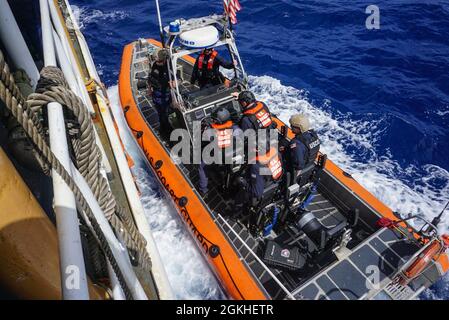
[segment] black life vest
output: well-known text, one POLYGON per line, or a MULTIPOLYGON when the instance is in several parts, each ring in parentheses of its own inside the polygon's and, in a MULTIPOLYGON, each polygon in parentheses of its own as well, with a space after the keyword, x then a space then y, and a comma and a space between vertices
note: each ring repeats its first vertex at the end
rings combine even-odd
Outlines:
POLYGON ((305 166, 307 166, 316 160, 318 153, 320 149, 320 145, 321 143, 316 132, 312 129, 307 132, 311 135, 307 137, 303 134, 296 135, 296 139, 300 141, 305 145, 307 150, 307 154, 305 156, 306 163, 305 166))
POLYGON ((243 112, 243 114, 249 117, 249 118, 256 130, 259 129, 267 129, 271 127, 273 120, 272 122, 271 114, 267 106, 262 102, 258 101, 259 102, 255 102, 246 109, 243 112))
POLYGON ((159 91, 163 93, 167 93, 169 86, 169 79, 168 68, 166 64, 160 65, 158 65, 155 61, 152 66, 151 71, 149 77, 149 83, 153 91, 159 91))

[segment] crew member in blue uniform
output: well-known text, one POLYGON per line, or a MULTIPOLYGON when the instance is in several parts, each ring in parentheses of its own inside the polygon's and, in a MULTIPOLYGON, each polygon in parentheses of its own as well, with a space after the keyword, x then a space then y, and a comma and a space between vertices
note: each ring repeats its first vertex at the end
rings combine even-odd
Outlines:
POLYGON ((149 83, 150 93, 152 97, 153 103, 158 113, 160 126, 160 130, 161 134, 166 136, 170 134, 171 130, 171 126, 168 119, 171 102, 170 83, 168 67, 167 62, 168 54, 165 49, 158 49, 153 54, 154 62, 151 68, 149 76, 149 83))
POLYGON ((236 97, 242 109, 242 116, 240 120, 240 126, 245 134, 245 149, 248 150, 248 157, 252 157, 251 150, 269 150, 273 144, 273 142, 278 142, 278 134, 276 130, 271 130, 276 128, 276 125, 266 104, 260 101, 257 101, 254 95, 251 91, 241 91, 238 95, 234 94, 236 97), (250 139, 252 135, 254 139, 250 139))
MULTIPOLYGON (((217 143, 218 150, 220 150, 223 162, 215 165, 221 166, 222 165, 227 165, 225 162, 226 157, 234 157, 237 151, 236 148, 236 139, 243 133, 239 126, 233 123, 229 110, 224 107, 220 107, 213 113, 211 125, 205 128, 205 130, 212 129, 212 136, 208 140, 217 143)), ((202 159, 199 168, 199 190, 202 195, 205 195, 208 191, 208 178, 206 172, 206 165, 202 159)))
POLYGON ((237 194, 235 202, 235 210, 237 215, 242 215, 248 207, 256 207, 259 202, 263 199, 264 191, 272 184, 278 184, 283 174, 282 161, 279 153, 276 148, 272 147, 265 154, 257 154, 255 161, 250 161, 246 175, 239 178, 238 182, 242 190, 237 194))
POLYGON ((289 145, 289 169, 294 170, 297 174, 310 164, 314 162, 318 154, 320 147, 320 141, 317 134, 310 126, 309 120, 305 115, 297 114, 291 117, 289 121, 292 130, 295 136, 291 141, 289 145))
POLYGON ((224 83, 225 79, 224 75, 218 70, 220 66, 226 69, 231 69, 235 66, 236 62, 235 61, 231 62, 226 61, 218 55, 218 52, 212 48, 205 48, 201 54, 197 57, 192 73, 191 80, 191 84, 194 85, 197 81, 200 88, 217 85, 224 83))
POLYGON ((269 110, 266 104, 260 101, 257 101, 253 93, 249 91, 242 91, 238 96, 238 101, 242 108, 242 113, 243 115, 240 122, 240 126, 243 131, 250 129, 256 130, 270 129, 274 127, 272 118, 269 110))

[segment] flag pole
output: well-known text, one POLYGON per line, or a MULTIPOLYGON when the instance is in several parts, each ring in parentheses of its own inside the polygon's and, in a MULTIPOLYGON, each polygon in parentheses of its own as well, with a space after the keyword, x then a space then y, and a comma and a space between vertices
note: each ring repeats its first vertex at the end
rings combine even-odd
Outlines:
POLYGON ((158 16, 158 20, 160 32, 160 36, 162 44, 162 47, 165 47, 165 40, 164 35, 162 22, 161 17, 159 4, 159 0, 155 0, 156 4, 157 14, 158 16))
POLYGON ((225 14, 226 18, 226 22, 229 26, 230 31, 233 31, 232 24, 230 18, 229 11, 229 7, 230 1, 228 0, 223 0, 225 14), (226 2, 226 6, 225 4, 226 2))

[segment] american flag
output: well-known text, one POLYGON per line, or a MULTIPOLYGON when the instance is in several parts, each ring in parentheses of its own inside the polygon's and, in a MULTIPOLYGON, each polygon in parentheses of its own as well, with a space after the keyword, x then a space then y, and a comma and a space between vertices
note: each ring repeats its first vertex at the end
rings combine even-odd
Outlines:
POLYGON ((236 24, 237 22, 236 13, 242 9, 240 4, 238 0, 223 0, 224 8, 226 14, 228 14, 232 24, 236 24))

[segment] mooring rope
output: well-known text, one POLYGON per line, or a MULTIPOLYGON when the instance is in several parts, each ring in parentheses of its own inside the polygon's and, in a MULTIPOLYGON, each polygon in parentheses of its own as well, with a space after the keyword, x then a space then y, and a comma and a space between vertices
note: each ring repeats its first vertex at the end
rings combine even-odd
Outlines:
POLYGON ((44 67, 41 72, 41 76, 35 93, 29 96, 27 102, 33 111, 39 111, 46 105, 51 102, 57 102, 71 110, 79 125, 79 136, 72 138, 72 144, 75 155, 77 166, 81 174, 85 179, 95 196, 106 217, 115 231, 134 255, 137 262, 144 270, 151 272, 151 260, 146 250, 146 241, 136 227, 133 218, 122 208, 117 203, 112 193, 107 180, 101 172, 101 153, 96 141, 93 122, 87 108, 79 97, 70 90, 62 72, 59 68, 53 67, 44 67))

